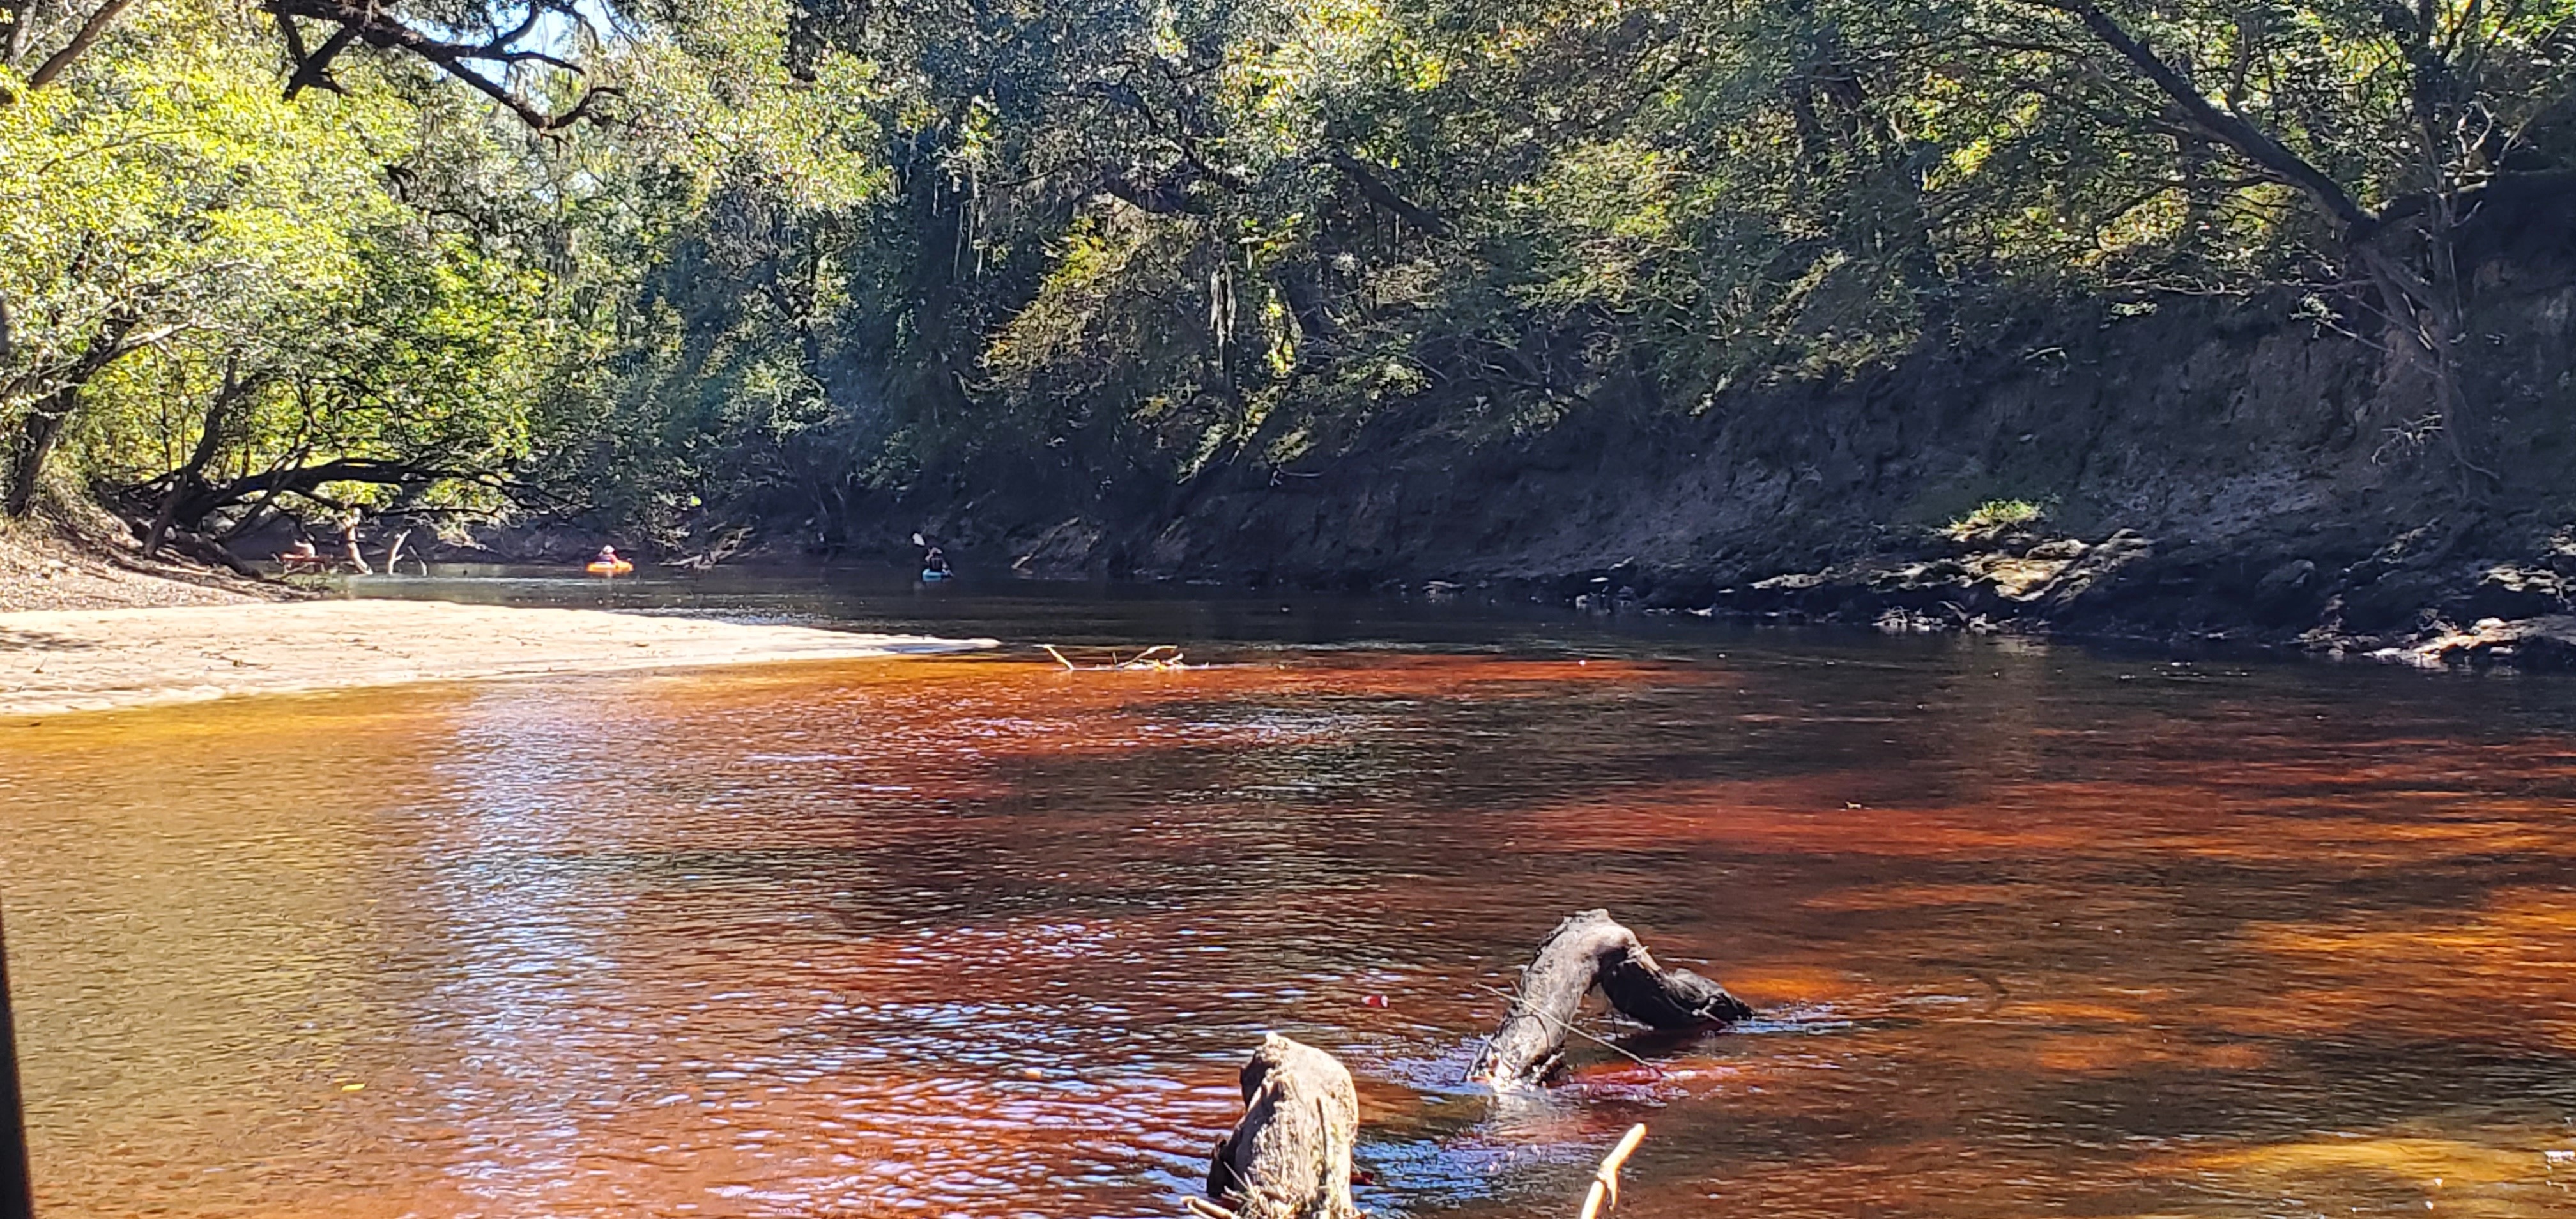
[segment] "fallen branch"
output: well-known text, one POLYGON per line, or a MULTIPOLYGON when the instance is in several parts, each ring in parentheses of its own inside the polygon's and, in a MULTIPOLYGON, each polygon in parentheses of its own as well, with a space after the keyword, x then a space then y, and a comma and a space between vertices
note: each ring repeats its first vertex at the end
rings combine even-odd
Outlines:
POLYGON ((1561 1065, 1564 1042, 1585 997, 1597 985, 1619 1012, 1656 1029, 1678 1031, 1717 1026, 1751 1015, 1751 1009, 1713 981, 1686 970, 1662 968, 1629 929, 1611 919, 1605 910, 1590 910, 1566 918, 1540 946, 1503 1022, 1468 1069, 1467 1079, 1501 1088, 1539 1083, 1561 1065))
POLYGON ((1110 663, 1103 665, 1078 665, 1066 657, 1054 644, 1040 644, 1041 648, 1046 651, 1069 672, 1152 671, 1184 671, 1194 667, 1186 663, 1183 653, 1174 645, 1156 645, 1122 661, 1113 650, 1110 663))

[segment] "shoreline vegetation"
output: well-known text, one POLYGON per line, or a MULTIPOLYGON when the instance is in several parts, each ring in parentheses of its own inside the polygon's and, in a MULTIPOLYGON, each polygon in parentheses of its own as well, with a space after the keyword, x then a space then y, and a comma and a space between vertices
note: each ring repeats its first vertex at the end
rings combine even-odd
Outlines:
MULTIPOLYGON (((128 571, 167 553, 234 571, 307 544, 362 572, 546 539, 686 568, 749 560, 912 560, 919 535, 972 571, 1335 590, 1455 587, 1578 604, 1911 630, 1980 629, 2565 667, 2576 608, 2576 192, 2576 0, 2499 7, 2302 0, 2274 13, 2214 1, 1771 0, 1674 6, 1045 2, 966 17, 946 6, 427 0, 0 0, 0 519, 61 510, 110 524, 118 558, 92 582, 40 562, 30 608, 116 601, 128 571)), ((269 594, 220 582, 132 589, 189 601, 269 594)))
POLYGON ((863 634, 785 625, 754 625, 603 611, 384 600, 317 600, 300 602, 0 613, 0 716, 27 717, 206 701, 240 695, 298 693, 413 683, 601 673, 784 661, 946 655, 998 647, 997 640, 863 634))

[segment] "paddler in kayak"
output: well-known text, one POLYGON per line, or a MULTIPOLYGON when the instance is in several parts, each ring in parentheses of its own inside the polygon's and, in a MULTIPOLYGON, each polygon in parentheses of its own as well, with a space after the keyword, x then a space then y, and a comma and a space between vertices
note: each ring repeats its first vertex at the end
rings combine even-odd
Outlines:
POLYGON ((632 564, 618 556, 612 545, 603 545, 593 560, 587 565, 586 570, 592 574, 605 575, 621 574, 633 570, 632 564))
POLYGON ((926 541, 922 533, 916 531, 911 536, 912 543, 925 551, 922 561, 921 579, 928 581, 945 580, 953 574, 942 549, 926 541))

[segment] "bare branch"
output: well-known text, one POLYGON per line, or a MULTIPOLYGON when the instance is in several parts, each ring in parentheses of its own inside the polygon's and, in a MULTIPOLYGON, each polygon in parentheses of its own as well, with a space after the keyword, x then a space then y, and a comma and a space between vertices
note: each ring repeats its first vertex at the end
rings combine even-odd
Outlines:
POLYGON ((305 51, 300 31, 291 17, 278 13, 276 20, 287 41, 293 69, 284 91, 285 97, 291 100, 305 87, 314 87, 337 93, 346 92, 329 73, 330 63, 358 37, 354 28, 344 26, 335 31, 318 50, 309 54, 305 51))

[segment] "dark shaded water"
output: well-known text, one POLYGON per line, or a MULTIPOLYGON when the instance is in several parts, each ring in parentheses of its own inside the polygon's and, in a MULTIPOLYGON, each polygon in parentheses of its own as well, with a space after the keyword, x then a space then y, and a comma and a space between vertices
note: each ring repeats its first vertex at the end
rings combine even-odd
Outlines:
POLYGON ((525 581, 376 587, 568 604, 601 601, 1107 646, 1186 641, 1200 672, 1064 674, 1042 655, 777 667, 277 698, 0 726, 6 897, 41 1199, 55 1215, 1171 1215, 1235 1110, 1232 1069, 1266 1029, 1340 1053, 1363 1089, 1364 1205, 1391 1214, 1570 1215, 1592 1161, 1627 1123, 1646 1122, 1621 1214, 1815 1216, 2574 1214, 2576 1119, 2576 687, 2559 680, 2108 658, 2026 644, 1729 634, 1694 623, 1640 628, 1395 606, 753 582, 654 586, 525 581), (1499 1099, 1455 1083, 1519 961, 1562 913, 1597 904, 1765 1008, 1749 1027, 1676 1043, 1576 1047, 1573 1077, 1544 1095, 1499 1099))

